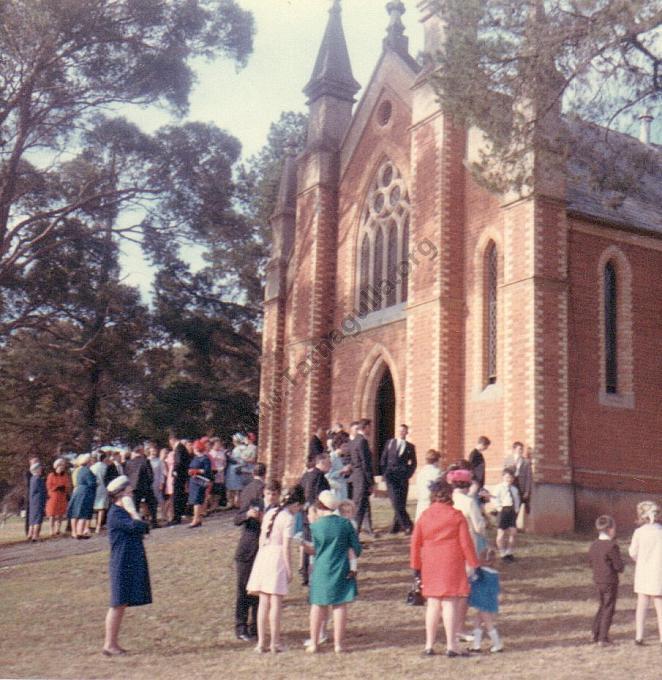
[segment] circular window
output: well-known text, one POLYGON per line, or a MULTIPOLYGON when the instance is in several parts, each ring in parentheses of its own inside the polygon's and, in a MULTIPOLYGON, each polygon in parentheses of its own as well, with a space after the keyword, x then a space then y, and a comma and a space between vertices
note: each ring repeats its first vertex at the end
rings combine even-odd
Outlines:
POLYGON ((400 200, 401 194, 401 188, 397 185, 391 190, 389 198, 392 207, 396 207, 400 200))
POLYGON ((377 119, 380 126, 383 126, 387 125, 391 118, 392 114, 392 105, 390 101, 386 100, 387 101, 382 102, 378 109, 377 114, 377 119))
POLYGON ((375 212, 379 214, 383 210, 385 203, 385 199, 383 193, 379 193, 375 195, 373 204, 375 212))

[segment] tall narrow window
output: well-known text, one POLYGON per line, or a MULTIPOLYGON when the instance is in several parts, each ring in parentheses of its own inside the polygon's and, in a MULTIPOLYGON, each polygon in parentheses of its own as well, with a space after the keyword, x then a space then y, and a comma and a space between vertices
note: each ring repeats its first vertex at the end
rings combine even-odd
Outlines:
POLYGON ((387 258, 387 273, 386 296, 386 307, 391 306, 396 304, 397 300, 397 259, 398 237, 396 222, 391 222, 391 226, 388 235, 387 258))
POLYGON ((384 278, 383 266, 384 252, 384 237, 382 228, 378 227, 375 239, 374 254, 372 296, 373 294, 373 310, 380 310, 384 305, 384 298, 382 286, 384 278))
POLYGON ((370 255, 370 244, 368 235, 366 234, 362 241, 360 257, 360 286, 359 307, 360 315, 365 316, 370 310, 368 294, 370 255))
POLYGON ((605 336, 605 384, 606 392, 614 394, 618 392, 617 327, 617 284, 615 267, 612 262, 608 262, 604 269, 604 314, 605 326, 604 330, 605 336))
POLYGON ((498 275, 497 254, 496 245, 492 241, 488 246, 485 259, 486 269, 485 284, 485 301, 486 305, 485 330, 486 376, 488 384, 495 384, 497 377, 497 289, 498 275))
POLYGON ((363 210, 357 243, 358 252, 357 263, 357 294, 359 309, 362 314, 395 306, 407 301, 407 284, 408 238, 410 206, 406 184, 399 170, 390 160, 386 159, 379 166, 371 183, 363 210))
POLYGON ((408 298, 408 277, 409 255, 409 216, 406 216, 404 221, 402 239, 402 259, 400 268, 402 281, 401 286, 401 301, 406 302, 408 298))

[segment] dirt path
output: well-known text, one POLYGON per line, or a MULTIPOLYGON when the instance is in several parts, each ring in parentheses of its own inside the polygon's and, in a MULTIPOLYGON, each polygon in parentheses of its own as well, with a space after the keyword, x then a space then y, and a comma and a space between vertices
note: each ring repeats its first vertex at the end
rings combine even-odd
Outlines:
MULTIPOLYGON (((0 568, 51 560, 72 555, 80 555, 108 550, 107 532, 103 531, 100 536, 93 535, 89 540, 74 540, 68 535, 60 538, 48 539, 36 544, 26 542, 0 545, 0 568)), ((152 531, 149 536, 150 543, 155 544, 167 543, 174 537, 182 538, 187 535, 192 534, 198 535, 214 531, 225 525, 233 526, 232 521, 235 512, 222 512, 208 517, 201 528, 193 530, 189 529, 186 522, 174 527, 165 527, 152 531)))

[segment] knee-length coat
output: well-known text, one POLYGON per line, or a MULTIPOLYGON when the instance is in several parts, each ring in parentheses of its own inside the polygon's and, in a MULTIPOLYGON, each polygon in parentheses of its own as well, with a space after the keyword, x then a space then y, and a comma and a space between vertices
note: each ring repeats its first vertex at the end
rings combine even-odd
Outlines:
POLYGON ((71 480, 66 472, 60 473, 52 472, 48 475, 46 483, 48 495, 48 499, 46 505, 46 515, 49 517, 64 517, 67 512, 67 497, 71 490, 71 480))
POLYGON ((152 600, 148 565, 143 543, 143 537, 149 530, 148 525, 142 521, 134 520, 125 509, 114 504, 109 508, 107 524, 110 552, 109 572, 110 578, 110 607, 125 606, 137 606, 150 604, 152 600))
POLYGON ((95 476, 87 466, 83 466, 79 470, 77 477, 77 483, 69 503, 67 515, 71 519, 91 519, 93 515, 93 511, 97 484, 97 480, 95 476))
POLYGON ((415 525, 411 543, 411 569, 421 570, 422 594, 426 597, 434 597, 439 598, 448 597, 469 596, 469 586, 465 565, 476 568, 479 563, 466 521, 461 512, 442 502, 434 502, 422 514, 415 525))
POLYGON ((201 505, 204 501, 206 489, 212 478, 212 472, 211 463, 208 457, 204 454, 200 455, 196 455, 192 460, 189 466, 189 471, 200 470, 201 474, 189 475, 189 491, 188 502, 192 505, 201 505))
POLYGON ((29 525, 34 525, 41 524, 43 521, 47 495, 45 482, 43 477, 32 475, 30 482, 29 517, 29 525))

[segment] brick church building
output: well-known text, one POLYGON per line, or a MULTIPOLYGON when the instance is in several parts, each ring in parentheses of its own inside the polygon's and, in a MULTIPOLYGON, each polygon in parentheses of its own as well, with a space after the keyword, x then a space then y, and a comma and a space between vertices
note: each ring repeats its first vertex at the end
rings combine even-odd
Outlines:
MULTIPOLYGON (((377 452, 399 423, 406 422, 421 457, 428 448, 440 449, 447 462, 465 456, 482 433, 493 441, 486 455, 488 484, 499 480, 504 457, 515 439, 525 443, 533 462, 535 484, 531 517, 534 530, 556 532, 592 524, 598 513, 608 511, 631 527, 635 501, 662 493, 662 184, 659 166, 641 179, 641 189, 619 202, 604 201, 578 173, 557 173, 544 167, 528 198, 493 195, 475 182, 465 163, 475 154, 480 134, 454 125, 443 113, 424 70, 410 55, 401 20, 402 2, 389 2, 390 20, 380 58, 359 102, 341 21, 340 1, 334 2, 312 76, 305 88, 310 116, 306 148, 300 155, 286 157, 277 205, 272 220, 274 248, 267 268, 260 405, 260 454, 275 476, 290 482, 301 474, 310 436, 317 427, 364 417, 373 418, 373 452, 377 452)), ((444 32, 430 0, 418 2, 427 52, 433 53, 444 32)))

